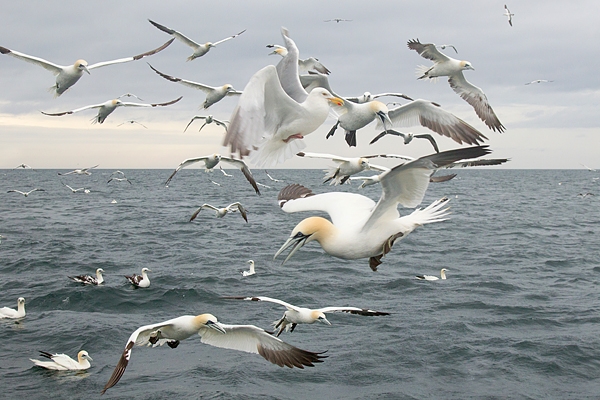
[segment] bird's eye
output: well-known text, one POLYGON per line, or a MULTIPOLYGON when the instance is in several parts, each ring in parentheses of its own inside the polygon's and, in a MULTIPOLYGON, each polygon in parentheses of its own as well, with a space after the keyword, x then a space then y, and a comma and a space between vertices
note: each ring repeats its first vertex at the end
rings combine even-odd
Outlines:
POLYGON ((298 232, 294 237, 295 238, 301 238, 305 236, 302 232, 298 232))

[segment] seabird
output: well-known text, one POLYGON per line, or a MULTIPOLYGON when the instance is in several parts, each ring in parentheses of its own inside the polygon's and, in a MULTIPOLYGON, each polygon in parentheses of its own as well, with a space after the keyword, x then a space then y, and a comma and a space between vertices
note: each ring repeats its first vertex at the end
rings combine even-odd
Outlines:
POLYGON ((127 181, 131 186, 132 182, 129 179, 125 177, 121 178, 115 177, 111 177, 107 182, 107 184, 114 180, 115 181, 120 182, 127 181))
POLYGON ((211 48, 215 47, 219 44, 235 38, 243 33, 247 30, 244 30, 236 34, 223 39, 216 42, 207 42, 203 44, 198 43, 190 39, 181 33, 177 31, 157 23, 149 19, 148 21, 157 28, 171 35, 176 39, 180 41, 193 49, 193 53, 187 59, 187 61, 191 61, 206 54, 211 48))
POLYGON ((96 269, 96 277, 93 277, 89 275, 69 276, 67 277, 70 279, 76 282, 91 285, 101 285, 104 281, 102 274, 105 271, 101 268, 97 268, 99 269, 96 269))
POLYGON ((248 260, 247 263, 250 264, 250 269, 247 271, 242 271, 242 276, 250 276, 255 274, 255 264, 253 260, 248 260))
POLYGON ((27 197, 32 193, 38 191, 44 191, 45 193, 45 190, 40 188, 36 188, 27 192, 23 192, 18 190, 8 190, 7 193, 9 193, 13 192, 21 194, 26 197, 27 197))
POLYGON ((390 168, 370 164, 368 159, 378 157, 380 155, 373 155, 358 157, 345 157, 329 154, 318 153, 298 152, 297 156, 302 157, 319 158, 328 159, 338 163, 337 167, 333 167, 329 169, 323 180, 323 183, 330 182, 330 185, 344 184, 350 177, 350 176, 361 172, 367 170, 387 171, 390 168))
POLYGON ((50 116, 60 116, 67 115, 90 109, 98 108, 98 114, 92 119, 92 123, 97 123, 102 124, 109 115, 119 107, 147 107, 168 106, 178 102, 182 97, 178 98, 169 102, 161 103, 145 104, 141 103, 123 102, 121 100, 117 99, 110 100, 100 104, 90 105, 68 111, 56 113, 47 113, 42 111, 42 114, 50 116))
POLYGON ((295 306, 278 299, 267 297, 256 297, 233 296, 229 297, 223 297, 227 299, 234 299, 250 301, 264 301, 279 304, 286 307, 287 311, 285 311, 282 318, 272 323, 275 329, 279 329, 276 335, 278 338, 284 330, 293 332, 297 324, 311 324, 318 322, 331 325, 326 317, 325 313, 332 312, 342 312, 359 315, 368 316, 378 316, 389 315, 389 313, 362 308, 352 307, 326 307, 317 309, 313 309, 295 306))
MULTIPOLYGON (((422 280, 426 280, 430 281, 439 280, 440 278, 430 275, 418 275, 417 274, 416 279, 422 280)), ((446 268, 442 268, 440 272, 441 278, 443 280, 447 279, 446 278, 446 276, 445 272, 448 271, 446 268)))
POLYGON ((239 153, 240 157, 248 156, 252 152, 252 161, 259 167, 271 166, 285 161, 304 148, 305 144, 300 139, 316 130, 329 117, 329 103, 343 104, 343 100, 334 96, 324 88, 315 88, 308 95, 301 85, 298 77, 297 48, 288 47, 288 43, 294 43, 287 35, 287 31, 282 27, 282 32, 289 54, 281 60, 277 67, 270 65, 256 72, 247 84, 231 117, 223 145, 229 147, 232 154, 239 153))
POLYGON ((80 175, 91 175, 91 173, 89 170, 93 169, 98 167, 100 165, 94 165, 96 166, 80 169, 76 169, 66 173, 62 173, 58 172, 57 174, 61 176, 73 174, 80 175))
POLYGON ((539 79, 529 82, 525 83, 525 85, 536 84, 544 83, 548 83, 553 82, 553 80, 539 79))
POLYGON ((214 122, 217 126, 222 126, 227 132, 227 123, 230 121, 222 121, 215 118, 211 115, 206 116, 202 116, 196 115, 190 121, 184 130, 184 132, 185 132, 192 122, 198 119, 201 119, 205 121, 198 131, 199 133, 203 128, 203 127, 214 122))
POLYGON ((281 190, 278 196, 279 205, 284 212, 321 211, 329 214, 331 221, 324 218, 315 216, 305 219, 297 224, 286 241, 276 253, 274 259, 291 246, 291 250, 283 264, 300 248, 311 241, 317 241, 326 253, 342 259, 359 259, 368 258, 371 269, 375 271, 385 255, 390 252, 395 241, 404 238, 417 227, 429 223, 444 221, 448 215, 447 198, 443 198, 434 202, 424 209, 418 208, 408 215, 399 218, 398 204, 411 208, 417 207, 424 198, 432 173, 441 166, 464 159, 476 158, 491 153, 487 146, 477 146, 432 154, 395 167, 379 175, 382 191, 380 200, 376 203, 369 198, 355 193, 333 192, 314 195, 312 191, 298 184, 290 185, 281 190))
POLYGON ((425 67, 419 68, 419 72, 423 74, 417 79, 429 78, 429 79, 446 76, 451 87, 460 97, 472 106, 479 117, 491 130, 502 133, 505 129, 491 107, 484 92, 480 88, 473 85, 465 79, 462 70, 474 70, 470 62, 453 59, 438 51, 434 43, 423 44, 417 39, 407 41, 408 48, 415 51, 424 58, 428 59, 434 62, 433 66, 429 68, 425 67))
POLYGON ((355 103, 364 103, 369 102, 381 97, 399 97, 403 98, 407 100, 413 101, 414 99, 404 94, 400 93, 384 92, 386 93, 373 94, 369 92, 364 92, 363 96, 353 97, 344 97, 344 99, 355 103))
POLYGON ((504 8, 505 12, 504 12, 503 16, 504 15, 507 17, 509 25, 512 26, 512 17, 514 16, 513 12, 512 14, 505 3, 504 8))
MULTIPOLYGON (((329 75, 332 72, 320 62, 316 57, 310 57, 305 59, 298 59, 298 67, 300 73, 308 73, 313 70, 323 74, 329 75)), ((288 53, 287 47, 278 45, 270 44, 265 47, 270 48, 275 48, 269 55, 276 54, 285 57, 288 53)))
POLYGON ((167 187, 170 182, 178 171, 187 166, 199 162, 204 162, 205 171, 212 171, 220 161, 226 162, 240 169, 247 180, 252 186, 257 194, 261 194, 250 170, 244 161, 237 159, 228 157, 224 157, 217 153, 214 154, 200 157, 187 159, 181 162, 165 183, 167 187))
POLYGON ((135 120, 128 120, 124 122, 117 125, 117 127, 123 125, 127 123, 132 124, 138 124, 147 129, 149 129, 145 125, 135 120))
POLYGON ((247 214, 246 210, 241 203, 236 202, 222 208, 221 209, 206 203, 201 206, 194 212, 189 221, 190 222, 194 220, 204 207, 215 211, 217 217, 220 218, 224 217, 227 213, 231 212, 235 212, 239 211, 244 220, 248 222, 247 218, 247 214))
POLYGON ((448 47, 454 49, 455 53, 457 54, 458 52, 455 46, 451 44, 443 44, 441 45, 440 45, 435 46, 441 49, 444 50, 448 47))
POLYGON ((142 326, 133 332, 129 338, 124 350, 112 375, 102 391, 102 395, 108 389, 117 384, 124 373, 130 359, 132 349, 135 345, 156 347, 167 343, 169 347, 176 348, 181 341, 197 334, 201 337, 201 342, 212 346, 258 354, 270 362, 280 366, 295 367, 302 369, 306 366, 312 366, 316 363, 322 362, 325 357, 323 353, 311 352, 297 348, 274 337, 262 329, 252 325, 227 325, 218 322, 216 317, 210 314, 202 314, 195 316, 186 315, 155 324, 142 326))
POLYGON ((18 168, 25 169, 30 169, 34 171, 36 171, 36 170, 32 168, 32 167, 27 164, 21 164, 12 169, 14 170, 15 169, 20 169, 18 168))
POLYGON ((56 77, 56 84, 49 89, 55 93, 55 97, 59 96, 76 83, 81 77, 84 71, 90 74, 90 70, 110 65, 138 60, 144 57, 152 55, 157 53, 164 49, 172 43, 174 39, 172 39, 161 46, 153 50, 132 57, 128 57, 110 61, 102 62, 90 65, 85 60, 79 59, 73 65, 65 66, 58 65, 43 59, 22 53, 0 46, 0 53, 12 56, 21 60, 38 65, 53 73, 56 77))
POLYGON ((134 97, 141 101, 145 101, 136 95, 131 93, 126 93, 118 97, 118 99, 125 97, 134 97))
POLYGON ((222 172, 224 176, 228 177, 232 177, 234 175, 228 174, 220 165, 219 168, 221 172, 222 172))
POLYGON ((277 182, 281 182, 281 180, 274 178, 269 174, 267 170, 265 170, 265 172, 268 178, 272 181, 277 182))
POLYGON ((334 111, 339 115, 337 121, 327 134, 326 138, 333 136, 338 126, 341 126, 345 131, 345 140, 349 146, 356 147, 356 131, 364 127, 373 121, 377 119, 378 125, 387 130, 393 123, 388 114, 389 110, 385 104, 375 100, 366 103, 355 103, 351 101, 345 101, 340 105, 334 107, 334 111))
POLYGON ((26 314, 25 309, 25 300, 23 297, 19 297, 17 303, 17 310, 8 307, 4 307, 0 308, 0 319, 19 319, 25 317, 26 314))
POLYGON ((227 96, 237 96, 243 93, 235 90, 231 84, 225 84, 218 87, 214 87, 200 83, 195 82, 171 76, 163 73, 154 68, 152 65, 148 64, 152 70, 162 77, 172 82, 176 82, 194 89, 201 90, 206 93, 206 97, 202 107, 206 109, 227 96))
POLYGON ((91 366, 89 361, 93 361, 86 350, 80 350, 77 355, 77 361, 65 354, 52 354, 44 351, 40 351, 40 355, 51 360, 52 361, 41 361, 34 359, 29 359, 36 365, 51 370, 88 370, 91 366))
POLYGON ((148 277, 147 272, 151 272, 152 271, 148 268, 143 267, 141 271, 141 275, 134 274, 130 276, 125 276, 126 279, 133 285, 137 287, 144 288, 146 288, 150 286, 150 281, 148 277))
POLYGON ((69 189, 70 189, 72 193, 76 193, 82 191, 85 193, 90 193, 90 190, 85 188, 84 187, 75 189, 68 185, 63 182, 60 182, 65 186, 69 189))
POLYGON ((431 134, 423 134, 403 133, 395 130, 389 129, 382 132, 376 137, 372 140, 370 144, 371 144, 377 141, 382 137, 388 134, 402 137, 404 140, 404 144, 408 144, 415 138, 420 138, 427 139, 431 144, 436 152, 439 152, 439 149, 437 143, 431 134))
POLYGON ((335 23, 344 22, 348 22, 353 21, 349 19, 333 18, 335 19, 324 20, 324 22, 337 22, 335 23))

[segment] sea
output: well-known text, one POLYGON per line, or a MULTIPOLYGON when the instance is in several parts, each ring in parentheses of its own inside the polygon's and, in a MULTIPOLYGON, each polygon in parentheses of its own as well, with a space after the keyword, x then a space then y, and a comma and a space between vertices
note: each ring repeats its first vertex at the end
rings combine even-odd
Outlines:
MULTIPOLYGON (((600 389, 600 173, 583 170, 479 169, 451 170, 458 175, 448 182, 430 184, 422 207, 447 195, 451 212, 449 220, 419 227, 396 244, 375 273, 365 260, 343 260, 327 255, 316 242, 307 244, 282 266, 283 257, 272 258, 299 221, 318 212, 285 213, 277 205, 277 194, 286 184, 299 183, 319 193, 335 190, 355 192, 377 200, 382 192, 379 184, 360 189, 356 183, 340 186, 322 184, 322 170, 270 170, 273 182, 262 169, 253 171, 262 191, 258 197, 238 169, 226 170, 232 176, 195 169, 183 169, 165 186, 171 170, 122 170, 131 182, 109 182, 114 170, 93 169, 91 175, 57 175, 68 170, 0 170, 0 306, 16 308, 18 296, 26 299, 26 317, 20 321, 0 320, 0 398, 7 399, 462 399, 599 399, 600 389), (213 347, 192 336, 177 347, 134 347, 127 370, 118 384, 100 396, 133 330, 179 316, 211 313, 225 324, 252 324, 269 331, 286 309, 279 304, 223 299, 227 296, 270 296, 303 307, 353 306, 391 313, 372 317, 329 312, 330 324, 298 325, 293 332, 283 332, 279 339, 306 350, 327 353, 323 362, 303 369, 279 367, 254 354, 213 347), (84 348, 93 359, 91 369, 81 372, 43 370, 29 361, 43 351, 74 356, 84 348), (237 212, 218 219, 213 211, 204 209, 192 223, 189 216, 204 203, 221 207, 240 201, 248 211, 248 223, 237 212), (67 276, 93 274, 98 267, 105 271, 103 286, 87 286, 71 281, 67 276), (133 288, 123 275, 139 274, 143 267, 150 268, 150 288, 133 288), (441 268, 447 268, 447 280, 423 281, 414 278, 420 274, 439 275, 441 268), (250 259, 256 262, 256 275, 242 277, 250 259), (27 190, 42 188, 27 197, 7 190, 27 190), (90 191, 73 193, 65 185, 90 191)), ((413 211, 399 207, 402 215, 413 211)))

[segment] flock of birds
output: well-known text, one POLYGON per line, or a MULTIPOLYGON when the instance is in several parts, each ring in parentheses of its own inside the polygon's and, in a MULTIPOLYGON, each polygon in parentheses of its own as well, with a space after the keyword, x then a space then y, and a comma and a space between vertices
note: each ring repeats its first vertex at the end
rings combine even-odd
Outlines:
MULTIPOLYGON (((201 162, 206 170, 212 170, 223 162, 240 169, 256 193, 260 194, 259 185, 243 158, 249 157, 256 167, 273 167, 292 157, 326 158, 337 164, 323 177, 323 182, 338 185, 361 181, 361 187, 380 183, 382 192, 378 202, 354 192, 328 192, 317 194, 299 184, 286 185, 278 194, 278 206, 286 213, 321 211, 329 215, 330 219, 314 215, 299 222, 275 254, 274 259, 289 250, 283 264, 307 243, 316 242, 331 256, 349 260, 366 259, 374 272, 395 244, 420 226, 448 219, 448 198, 443 197, 419 209, 430 182, 444 182, 455 175, 433 176, 437 171, 450 168, 503 164, 509 160, 481 158, 491 153, 484 134, 432 101, 412 98, 401 93, 365 93, 360 96, 343 96, 336 94, 329 82, 330 71, 314 57, 300 60, 298 47, 286 29, 281 28, 283 45, 267 44, 280 59, 277 65, 269 65, 256 72, 242 91, 237 91, 229 84, 211 86, 166 74, 149 65, 163 79, 205 92, 206 96, 202 106, 205 110, 227 96, 237 96, 239 100, 228 121, 198 114, 190 120, 184 131, 196 120, 204 121, 199 130, 211 122, 225 129, 223 145, 229 148, 231 156, 225 157, 217 153, 183 160, 165 182, 167 187, 180 169, 201 162), (344 129, 347 146, 356 146, 357 131, 375 121, 382 130, 372 143, 389 135, 401 137, 406 146, 414 139, 426 139, 432 145, 433 153, 416 158, 393 154, 376 154, 353 158, 328 154, 304 152, 303 138, 321 126, 333 110, 338 119, 326 136, 331 138, 339 127, 344 129), (399 132, 392 127, 420 125, 439 135, 470 147, 441 151, 433 135, 399 132), (400 164, 390 168, 371 164, 370 160, 377 157, 402 160, 400 164), (407 103, 390 109, 378 99, 385 97, 403 98, 407 103), (409 215, 400 216, 397 205, 415 209, 409 215), (367 170, 377 171, 376 176, 353 176, 367 170)), ((101 393, 117 384, 123 375, 135 346, 168 346, 175 349, 182 340, 198 334, 202 342, 213 346, 258 354, 270 362, 280 366, 302 368, 322 362, 326 356, 322 353, 302 350, 279 339, 282 332, 294 330, 298 324, 322 323, 330 325, 325 313, 340 312, 366 316, 384 316, 390 313, 355 307, 326 307, 315 309, 296 306, 275 298, 260 296, 231 296, 227 299, 276 303, 286 308, 284 315, 273 324, 277 332, 269 332, 253 325, 229 325, 219 322, 213 314, 187 315, 139 327, 130 336, 113 373, 101 393)), ((419 80, 446 77, 451 88, 472 107, 479 118, 494 132, 503 133, 505 128, 492 108, 483 90, 467 81, 463 72, 474 69, 470 62, 452 58, 439 51, 450 48, 459 53, 453 44, 436 45, 413 39, 407 42, 408 49, 433 62, 432 66, 419 68, 419 80)), ((138 60, 165 50, 175 39, 193 49, 188 61, 205 56, 212 48, 242 35, 245 30, 216 42, 198 43, 180 32, 150 20, 152 25, 173 38, 156 49, 133 56, 89 65, 84 59, 69 66, 63 66, 1 46, 0 53, 41 66, 56 75, 56 82, 52 89, 57 97, 62 95, 84 75, 97 68, 138 60)), ((117 107, 152 107, 173 105, 182 97, 163 103, 135 103, 121 101, 122 97, 138 97, 127 93, 113 100, 68 111, 44 114, 51 116, 63 116, 91 109, 99 109, 93 121, 101 124, 117 107)), ((48 361, 32 360, 37 366, 57 370, 78 370, 90 368, 91 356, 82 349, 75 360, 64 354, 41 353, 48 361)), ((191 215, 190 222, 204 209, 213 210, 218 218, 237 211, 247 223, 247 209, 237 200, 223 208, 204 203, 191 215)), ((87 285, 101 285, 104 281, 102 268, 98 268, 95 275, 68 276, 71 280, 87 285)), ((0 318, 19 319, 25 317, 25 299, 20 297, 17 310, 6 307, 0 309, 0 318)), ((125 276, 133 286, 149 288, 148 268, 143 268, 140 275, 125 276)), ((132 183, 120 170, 107 181, 132 183)), ((58 174, 90 175, 96 166, 58 174)), ((241 272, 244 277, 256 274, 254 260, 249 260, 250 270, 241 272)), ((43 189, 37 188, 28 192, 9 190, 27 196, 43 189)), ((419 275, 420 280, 439 280, 437 276, 419 275)), ((513 14, 504 6, 511 27, 513 14)), ((64 183, 72 192, 89 191, 85 188, 75 189, 64 183)), ((446 279, 447 268, 442 268, 441 279, 446 279)), ((332 19, 324 22, 344 22, 352 20, 332 19)), ((32 169, 27 164, 15 168, 32 169)), ((265 171, 272 181, 278 181, 265 171)))

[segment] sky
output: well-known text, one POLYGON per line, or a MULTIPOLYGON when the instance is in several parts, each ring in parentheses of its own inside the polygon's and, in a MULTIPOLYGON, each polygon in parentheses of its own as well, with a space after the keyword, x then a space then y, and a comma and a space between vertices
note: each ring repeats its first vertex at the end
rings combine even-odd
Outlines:
MULTIPOLYGON (((494 157, 511 159, 503 168, 526 169, 579 169, 585 165, 600 169, 600 78, 598 74, 597 42, 600 37, 600 18, 596 0, 541 0, 506 3, 514 15, 512 28, 504 15, 504 0, 337 1, 150 1, 144 0, 36 1, 18 2, 1 0, 0 46, 45 59, 61 65, 69 65, 82 58, 90 64, 131 56, 156 48, 172 37, 149 24, 148 18, 178 31, 199 42, 217 41, 246 29, 245 33, 210 50, 205 56, 186 63, 192 49, 177 40, 159 54, 136 61, 93 70, 57 99, 47 89, 55 83, 54 75, 42 68, 2 54, 0 60, 0 169, 11 169, 23 162, 35 168, 70 169, 99 165, 103 168, 173 169, 184 159, 216 153, 230 154, 222 145, 223 129, 213 124, 198 132, 201 123, 196 120, 184 134, 184 128, 194 115, 210 115, 227 121, 238 102, 235 97, 225 99, 206 110, 200 109, 205 93, 161 78, 148 67, 147 62, 166 74, 214 86, 229 83, 241 91, 255 72, 279 61, 279 56, 270 55, 266 44, 282 44, 280 27, 286 27, 300 50, 301 58, 316 56, 331 72, 329 80, 334 91, 343 96, 357 96, 363 93, 400 92, 410 96, 434 101, 486 135, 494 157), (468 104, 455 94, 443 77, 436 82, 417 80, 416 67, 432 63, 406 47, 407 40, 418 38, 423 43, 454 44, 459 54, 448 48, 442 51, 451 57, 468 60, 475 69, 464 73, 467 80, 482 89, 506 130, 503 134, 489 130, 468 104), (90 124, 96 109, 59 117, 44 116, 40 111, 56 113, 106 101, 131 92, 150 103, 164 102, 183 96, 181 101, 169 107, 145 108, 119 108, 102 124, 90 124), (148 127, 135 124, 118 125, 132 118, 148 127), (539 78, 554 82, 524 85, 539 78), (340 23, 323 21, 336 18, 349 19, 340 23)), ((378 132, 374 123, 358 131, 358 147, 348 148, 341 129, 330 140, 324 137, 336 120, 333 113, 319 129, 305 138, 306 151, 351 157, 387 153, 419 157, 432 152, 429 142, 420 139, 405 146, 399 137, 387 137, 372 145, 367 144, 378 132)), ((280 164, 277 168, 324 168, 332 162, 297 157, 280 164)), ((434 134, 441 151, 460 147, 454 141, 434 134)), ((415 134, 431 132, 419 126, 401 129, 415 134)), ((382 102, 399 101, 387 97, 382 102)))

